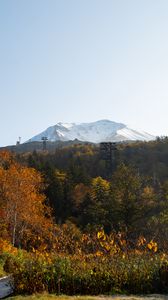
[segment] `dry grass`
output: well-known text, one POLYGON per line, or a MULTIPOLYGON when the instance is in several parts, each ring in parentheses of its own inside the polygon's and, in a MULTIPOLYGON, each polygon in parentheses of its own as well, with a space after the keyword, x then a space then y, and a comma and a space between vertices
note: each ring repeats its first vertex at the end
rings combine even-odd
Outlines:
POLYGON ((99 296, 76 296, 60 296, 45 294, 36 294, 38 295, 24 296, 9 297, 8 300, 168 300, 168 295, 158 295, 140 296, 99 296))
POLYGON ((3 266, 0 262, 0 278, 6 275, 6 274, 3 269, 3 266))

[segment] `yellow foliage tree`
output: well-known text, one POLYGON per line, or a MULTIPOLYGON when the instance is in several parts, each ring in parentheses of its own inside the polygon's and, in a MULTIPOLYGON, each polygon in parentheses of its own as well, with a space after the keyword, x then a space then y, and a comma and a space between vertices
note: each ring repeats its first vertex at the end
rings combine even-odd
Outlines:
POLYGON ((52 227, 52 221, 50 217, 50 210, 45 204, 45 197, 42 193, 44 186, 43 180, 40 173, 34 169, 21 165, 15 161, 11 154, 7 152, 1 152, 0 155, 0 213, 1 217, 0 226, 0 232, 2 236, 4 235, 8 237, 12 244, 18 246, 26 246, 33 243, 38 246, 38 244, 44 242, 49 235, 50 230, 48 229, 52 227))

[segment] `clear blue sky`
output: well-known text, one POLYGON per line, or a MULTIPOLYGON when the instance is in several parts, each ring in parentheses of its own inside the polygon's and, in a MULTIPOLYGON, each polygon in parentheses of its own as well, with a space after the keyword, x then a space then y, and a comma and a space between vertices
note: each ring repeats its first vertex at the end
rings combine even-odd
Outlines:
POLYGON ((14 144, 20 135, 24 141, 59 121, 66 122, 87 122, 102 119, 109 119, 127 124, 131 127, 141 129, 156 135, 168 135, 168 0, 0 0, 0 107, 1 111, 0 122, 0 129, 1 135, 0 146, 14 144))

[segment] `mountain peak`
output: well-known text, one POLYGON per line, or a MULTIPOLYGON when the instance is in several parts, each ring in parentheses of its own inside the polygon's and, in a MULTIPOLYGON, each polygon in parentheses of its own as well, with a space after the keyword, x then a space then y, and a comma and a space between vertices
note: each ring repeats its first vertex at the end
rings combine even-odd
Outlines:
POLYGON ((49 141, 66 141, 73 140, 77 139, 77 140, 95 143, 107 142, 131 141, 140 140, 147 141, 155 139, 155 137, 147 133, 128 128, 125 124, 116 122, 109 120, 103 119, 105 120, 99 120, 94 122, 86 123, 66 123, 60 122, 55 125, 48 128, 46 130, 30 139, 29 142, 34 141, 41 141, 42 137, 47 137, 49 141))

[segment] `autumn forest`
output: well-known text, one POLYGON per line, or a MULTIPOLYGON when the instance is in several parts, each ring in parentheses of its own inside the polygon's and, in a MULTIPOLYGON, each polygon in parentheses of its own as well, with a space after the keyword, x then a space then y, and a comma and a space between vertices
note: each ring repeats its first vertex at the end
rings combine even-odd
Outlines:
POLYGON ((85 144, 68 145, 51 152, 46 150, 21 153, 14 153, 6 151, 0 151, 0 274, 14 274, 15 286, 15 293, 30 293, 44 291, 69 294, 91 294, 124 292, 129 293, 140 293, 163 292, 167 291, 168 267, 168 138, 158 138, 155 142, 118 143, 112 161, 109 161, 103 157, 99 145, 85 144))

